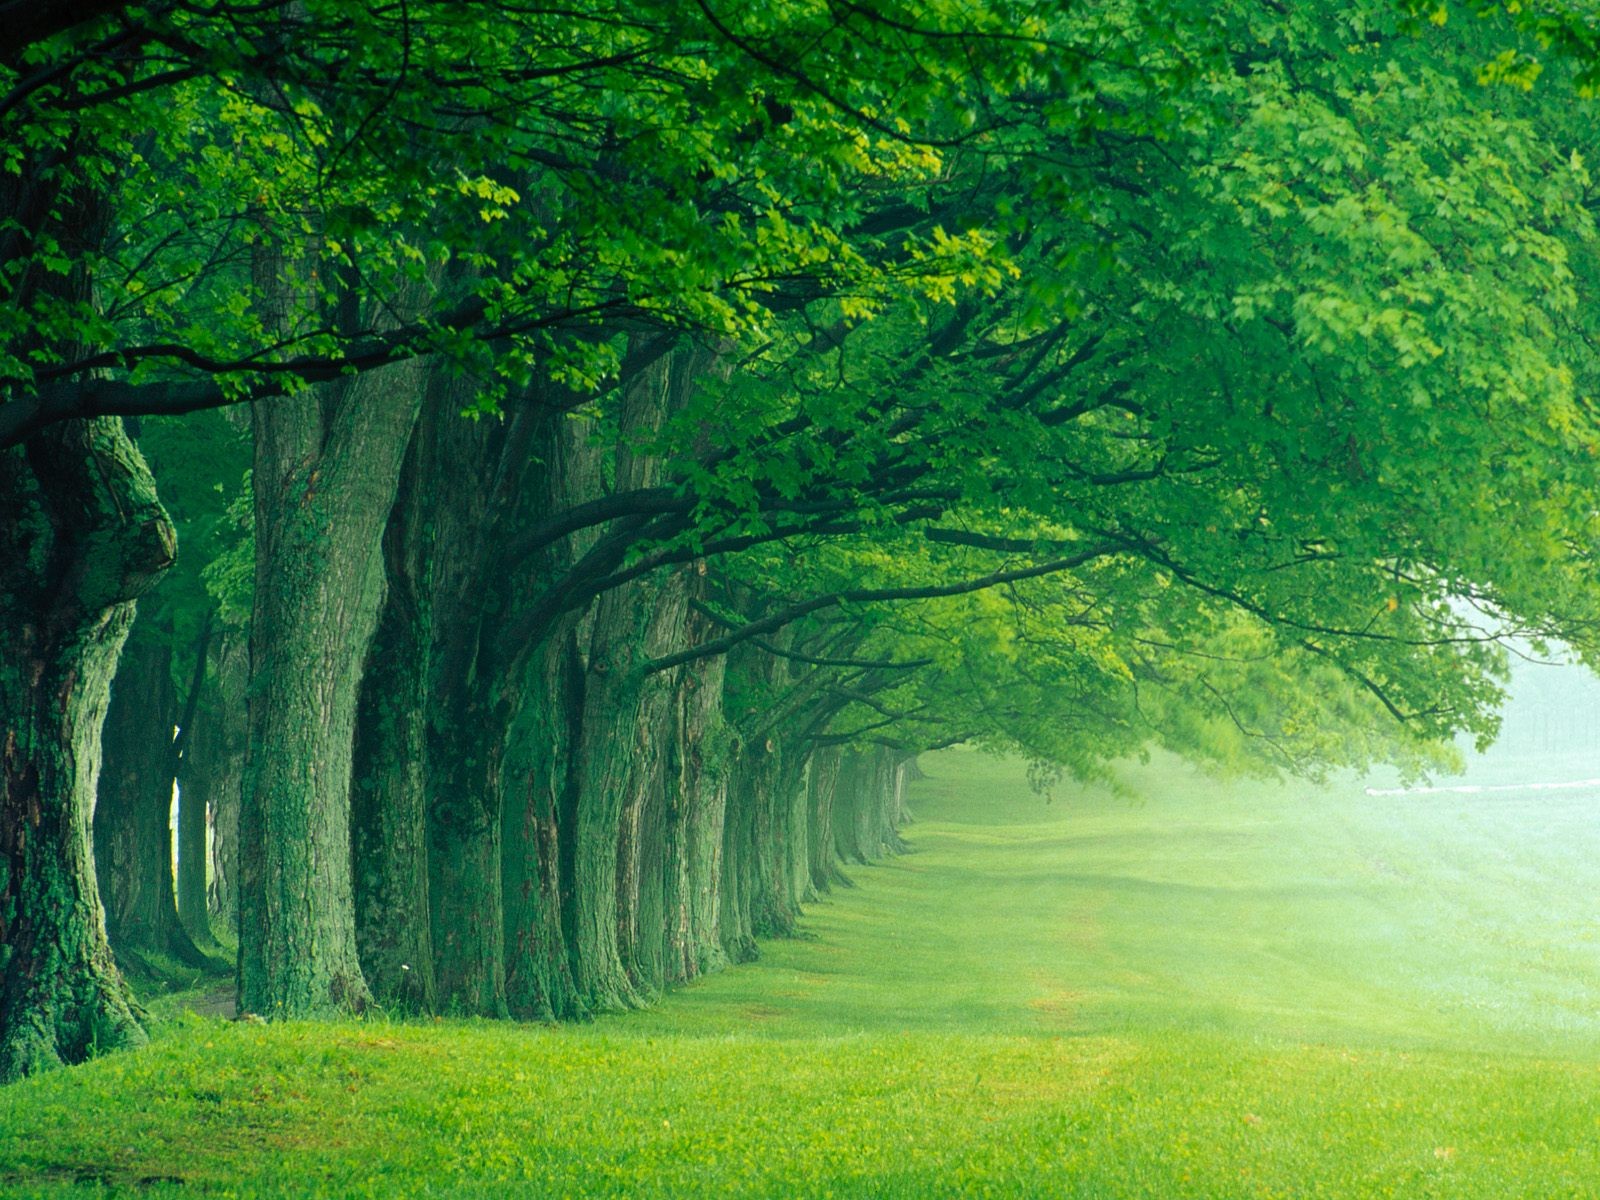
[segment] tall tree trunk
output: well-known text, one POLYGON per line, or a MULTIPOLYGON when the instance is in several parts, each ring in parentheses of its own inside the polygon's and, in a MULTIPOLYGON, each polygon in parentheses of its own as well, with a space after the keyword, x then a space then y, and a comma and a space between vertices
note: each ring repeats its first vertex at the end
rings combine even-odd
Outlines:
POLYGON ((838 746, 825 746, 814 751, 811 756, 807 784, 808 862, 812 887, 818 893, 826 892, 837 883, 848 882, 839 870, 833 827, 835 796, 840 773, 841 751, 838 746))
POLYGON ((573 809, 571 757, 582 731, 583 667, 577 645, 576 621, 569 617, 543 647, 535 677, 506 752, 507 801, 503 813, 502 844, 506 1001, 513 1017, 545 1020, 585 1015, 572 978, 561 913, 563 815, 573 809))
MULTIPOLYGON (((675 695, 675 725, 666 777, 664 855, 665 983, 683 983, 726 963, 720 928, 720 896, 723 826, 727 795, 729 733, 721 712, 725 659, 720 656, 688 664, 675 695)), ((709 623, 697 616, 691 618, 690 639, 699 640, 709 632, 709 623)))
POLYGON ((211 965, 180 922, 175 902, 171 813, 177 766, 173 732, 179 716, 177 691, 171 676, 173 654, 165 640, 147 628, 132 635, 117 666, 102 735, 102 761, 93 826, 96 869, 111 947, 125 963, 159 970, 145 956, 167 956, 187 966, 203 968, 211 965))
POLYGON ((180 772, 178 819, 178 864, 176 886, 177 909, 180 922, 195 946, 204 952, 220 949, 210 925, 208 897, 209 834, 208 807, 202 795, 193 795, 182 785, 180 772))
POLYGON ((190 673, 189 689, 179 718, 180 730, 175 746, 180 750, 177 769, 178 795, 176 903, 179 921, 196 947, 207 953, 220 949, 210 925, 208 900, 209 834, 209 805, 203 788, 193 794, 188 786, 190 757, 202 702, 210 675, 210 646, 212 639, 213 616, 208 615, 194 647, 195 660, 190 673))
POLYGON ((251 637, 250 737, 240 825, 240 1010, 277 1018, 362 1009, 369 998, 356 951, 349 826, 353 736, 361 671, 376 626, 384 588, 381 543, 422 392, 423 365, 408 361, 255 406, 255 502, 257 562, 251 637))
POLYGON ((897 831, 903 818, 904 773, 901 758, 889 748, 873 747, 846 749, 842 755, 836 788, 834 820, 835 845, 841 860, 868 864, 905 849, 897 831))
POLYGON ((508 1016, 505 998, 505 930, 502 885, 501 823, 504 794, 503 767, 507 721, 503 706, 472 705, 445 729, 433 726, 430 770, 433 798, 429 807, 429 883, 433 904, 433 933, 441 1002, 451 1012, 492 1017, 508 1016))
POLYGON ((539 480, 529 480, 537 431, 545 418, 524 398, 503 424, 467 422, 447 391, 438 396, 423 419, 429 430, 423 464, 432 533, 427 571, 431 585, 433 622, 426 738, 426 806, 431 933, 440 1008, 448 1012, 491 1017, 506 1017, 502 847, 506 745, 521 683, 512 666, 495 654, 495 638, 509 581, 493 550, 493 538, 506 514, 537 503, 524 494, 539 490, 539 480))
POLYGON ((111 957, 93 871, 90 826, 101 756, 100 735, 116 660, 133 617, 133 603, 172 562, 176 540, 144 464, 116 418, 64 423, 0 453, 0 716, 5 725, 0 740, 0 1083, 104 1050, 140 1043, 144 1037, 111 957))
POLYGON ((783 744, 773 737, 756 745, 745 744, 734 777, 734 802, 739 811, 738 836, 731 850, 741 860, 736 863, 740 903, 746 911, 740 915, 741 932, 753 937, 792 937, 799 915, 799 897, 796 885, 796 859, 804 853, 804 826, 796 827, 796 818, 802 814, 796 803, 803 773, 783 744))
POLYGON ((865 863, 870 860, 864 833, 866 821, 864 814, 871 785, 871 770, 869 754, 847 747, 841 754, 835 785, 832 823, 835 853, 840 863, 865 863))
POLYGON ((810 876, 810 778, 813 768, 812 757, 790 743, 788 748, 790 769, 787 785, 789 810, 785 818, 789 833, 786 843, 786 864, 788 894, 797 916, 803 903, 814 901, 818 897, 810 876))
MULTIPOLYGON (((500 693, 511 694, 515 723, 507 742, 504 776, 507 789, 501 824, 506 1000, 512 1014, 527 1019, 588 1016, 589 1010, 574 980, 567 934, 572 917, 574 855, 572 849, 582 775, 575 760, 581 744, 586 701, 584 647, 592 642, 592 617, 568 611, 522 646, 501 635, 490 640, 480 666, 501 674, 500 693)), ((518 472, 509 461, 499 471, 502 480, 519 479, 523 503, 510 512, 508 522, 522 528, 599 494, 600 463, 588 422, 558 416, 542 420, 530 433, 530 451, 517 451, 514 439, 505 452, 526 455, 531 461, 518 472)), ((494 607, 505 616, 517 610, 519 601, 566 574, 594 534, 565 536, 525 560, 514 575, 502 573, 494 607)), ((509 626, 497 624, 486 627, 494 632, 509 626)))
MULTIPOLYGON (((687 635, 689 572, 678 569, 632 580, 603 593, 594 604, 588 648, 582 731, 573 759, 575 808, 570 840, 571 862, 570 891, 564 911, 568 948, 580 1000, 594 1012, 638 1005, 661 972, 659 933, 640 926, 641 884, 650 913, 662 907, 658 841, 664 830, 659 812, 664 766, 661 743, 669 727, 676 672, 646 678, 641 671, 648 659, 684 647, 687 635), (645 882, 642 873, 655 863, 657 877, 645 882)), ((651 487, 659 482, 661 461, 636 449, 636 438, 649 435, 686 402, 708 360, 701 348, 681 347, 665 354, 650 354, 625 385, 613 484, 620 490, 651 487)))
POLYGON ((231 629, 216 641, 211 668, 203 683, 181 769, 181 795, 206 811, 210 834, 210 875, 206 900, 211 919, 219 929, 237 929, 236 884, 238 853, 238 819, 247 733, 245 692, 248 666, 245 637, 231 629))
POLYGON ((638 674, 643 661, 682 647, 687 613, 687 588, 683 572, 632 581, 601 596, 596 608, 585 694, 583 730, 574 764, 580 775, 577 795, 571 921, 568 933, 574 979, 584 1002, 595 1012, 630 1007, 642 1002, 638 969, 640 870, 647 852, 643 839, 658 829, 646 809, 660 803, 663 772, 660 741, 667 727, 672 680, 638 674))
POLYGON ((437 1006, 430 914, 426 810, 426 712, 432 638, 428 581, 426 574, 428 522, 421 471, 426 420, 415 431, 383 542, 388 591, 361 685, 351 792, 352 856, 357 948, 366 980, 379 1002, 410 1012, 434 1012, 437 1006))
POLYGON ((754 961, 759 953, 755 939, 755 924, 752 904, 756 891, 755 875, 758 868, 754 844, 758 817, 756 798, 752 778, 759 770, 752 765, 751 756, 765 749, 754 750, 741 743, 735 750, 729 767, 721 859, 719 910, 719 928, 726 959, 735 963, 754 961))

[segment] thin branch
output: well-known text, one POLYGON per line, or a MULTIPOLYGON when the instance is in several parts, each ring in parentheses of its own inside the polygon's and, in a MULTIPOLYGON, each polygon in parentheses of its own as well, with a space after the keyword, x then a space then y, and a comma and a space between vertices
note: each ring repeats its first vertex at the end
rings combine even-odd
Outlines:
POLYGON ((1096 559, 1116 554, 1122 549, 1118 543, 1106 543, 1067 557, 1024 568, 998 571, 987 575, 950 584, 895 588, 865 588, 851 589, 793 604, 766 618, 753 622, 742 629, 692 648, 652 660, 644 665, 643 673, 650 674, 701 658, 721 654, 746 641, 775 631, 812 613, 838 606, 940 598, 972 593, 1010 582, 1069 571, 1096 559))

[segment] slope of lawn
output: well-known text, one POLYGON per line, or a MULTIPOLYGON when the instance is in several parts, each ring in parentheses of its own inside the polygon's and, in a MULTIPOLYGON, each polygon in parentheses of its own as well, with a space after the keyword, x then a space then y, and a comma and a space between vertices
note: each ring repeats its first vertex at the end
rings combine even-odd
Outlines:
POLYGON ((0 1191, 8 1195, 462 1196, 1583 1197, 1600 1195, 1600 788, 1378 796, 1347 780, 1325 789, 1215 782, 1167 759, 1122 770, 1124 790, 1059 788, 1051 804, 1028 792, 1020 766, 955 750, 925 759, 907 856, 868 868, 812 909, 803 939, 768 946, 762 962, 706 980, 648 1011, 560 1029, 471 1022, 244 1025, 191 1015, 169 1018, 152 1047, 0 1090, 0 1191))

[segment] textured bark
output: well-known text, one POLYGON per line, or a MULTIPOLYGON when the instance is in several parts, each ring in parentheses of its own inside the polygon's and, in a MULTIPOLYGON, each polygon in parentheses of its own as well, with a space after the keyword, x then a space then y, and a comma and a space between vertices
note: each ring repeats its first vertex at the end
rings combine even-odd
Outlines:
POLYGON ((810 864, 810 776, 814 766, 809 756, 795 750, 791 759, 793 770, 789 778, 787 823, 789 835, 786 845, 787 888, 797 915, 802 905, 818 898, 811 881, 810 864))
POLYGON ((642 679, 638 669, 644 661, 682 646, 687 614, 687 588, 683 572, 630 582, 605 594, 597 604, 589 660, 582 732, 574 762, 578 773, 571 909, 568 936, 574 979, 581 999, 594 1012, 639 1005, 651 981, 640 979, 639 881, 641 867, 651 853, 644 840, 661 828, 648 809, 662 803, 664 768, 662 745, 670 720, 674 672, 642 679))
POLYGON ((254 407, 256 453, 254 477, 257 560, 252 628, 247 777, 240 817, 240 1010, 276 1018, 361 1009, 369 998, 356 951, 349 826, 353 736, 361 672, 376 625, 383 593, 382 539, 420 401, 423 367, 408 361, 254 407))
POLYGON ((904 773, 901 760, 895 752, 881 746, 861 749, 846 749, 842 755, 836 788, 833 823, 836 849, 841 860, 848 862, 869 863, 905 849, 897 831, 903 819, 904 773))
POLYGON ((792 799, 796 773, 784 746, 771 739, 752 756, 751 769, 746 775, 755 812, 750 849, 755 863, 751 876, 751 925, 756 937, 791 937, 799 914, 798 896, 794 894, 790 857, 795 831, 789 826, 793 810, 792 799))
MULTIPOLYGON (((602 594, 595 604, 588 648, 582 731, 574 757, 576 810, 571 833, 572 872, 565 924, 573 976, 581 1000, 594 1012, 637 1005, 665 976, 660 930, 641 923, 641 900, 645 922, 664 920, 664 745, 673 723, 674 694, 680 671, 641 675, 646 661, 686 646, 691 568, 634 579, 602 594)), ((633 450, 633 436, 651 432, 686 401, 707 359, 699 349, 683 348, 657 358, 634 375, 625 390, 614 478, 618 490, 655 486, 659 479, 660 461, 633 450)))
POLYGON ((133 602, 172 562, 176 542, 144 464, 115 418, 58 425, 0 454, 0 801, 0 1083, 105 1050, 144 1041, 127 993, 113 963, 93 874, 90 823, 100 764, 100 735, 116 660, 133 616, 133 602))
POLYGON ((431 930, 439 1004, 445 1012, 503 1018, 508 1012, 505 997, 505 927, 501 874, 504 759, 518 680, 510 679, 495 652, 494 637, 506 583, 492 550, 493 536, 508 511, 517 511, 524 490, 538 487, 527 479, 539 414, 523 403, 506 423, 468 422, 459 417, 461 405, 447 389, 435 395, 423 420, 428 432, 422 463, 432 533, 427 566, 432 598, 432 655, 427 713, 426 806, 431 930))
POLYGON ((502 848, 506 1002, 513 1017, 544 1020, 585 1016, 572 978, 562 922, 562 843, 564 815, 573 812, 571 755, 581 736, 583 669, 577 645, 576 621, 568 621, 545 645, 519 721, 509 742, 506 769, 508 792, 503 815, 502 848))
POLYGON ((754 961, 758 956, 753 915, 753 900, 756 890, 755 876, 757 868, 754 844, 757 815, 752 777, 755 773, 747 748, 741 746, 736 749, 730 770, 722 844, 719 907, 719 930, 726 958, 735 963, 754 961))
MULTIPOLYGON (((725 964, 727 958, 721 942, 720 909, 723 827, 727 795, 729 739, 721 711, 725 659, 718 657, 689 664, 674 695, 674 720, 665 779, 663 849, 664 983, 682 983, 725 964)), ((697 641, 708 630, 704 618, 691 618, 690 638, 697 641)))
POLYGON ((505 934, 502 889, 501 813, 503 802, 504 717, 497 711, 472 707, 447 727, 434 726, 430 772, 433 795, 429 808, 429 876, 438 985, 445 1011, 466 1015, 506 1017, 504 954, 505 934))
POLYGON ((102 759, 93 824, 96 869, 110 944, 124 964, 146 964, 147 954, 168 956, 187 966, 202 968, 213 965, 179 921, 173 879, 173 842, 170 819, 177 762, 173 732, 179 716, 178 695, 172 679, 172 651, 163 638, 149 630, 144 637, 135 631, 122 654, 113 681, 102 737, 102 759))
POLYGON ((835 855, 840 863, 864 863, 869 860, 861 839, 861 823, 859 811, 863 803, 862 797, 868 785, 864 778, 868 770, 868 758, 858 751, 847 749, 841 753, 834 794, 832 822, 835 855))
POLYGON ((805 857, 805 823, 802 803, 803 765, 782 743, 772 738, 742 746, 733 770, 729 802, 729 835, 725 840, 724 886, 729 890, 723 909, 724 939, 731 957, 742 960, 756 956, 755 937, 792 937, 800 914, 799 864, 805 857))
POLYGON ((351 790, 352 867, 358 955, 369 987, 380 1002, 407 1012, 433 1012, 437 1006, 429 899, 426 806, 426 707, 432 636, 426 567, 428 530, 421 473, 425 424, 418 422, 383 542, 387 590, 383 611, 371 645, 360 693, 351 790))
MULTIPOLYGON (((726 701, 738 734, 731 765, 723 860, 722 937, 729 956, 739 962, 756 956, 756 937, 791 936, 798 920, 808 833, 803 794, 805 758, 784 736, 796 724, 816 686, 817 672, 809 672, 810 683, 795 677, 790 660, 750 644, 729 655, 726 701)), ((773 641, 783 643, 789 634, 781 631, 773 641)))
MULTIPOLYGON (((531 1019, 588 1017, 590 1011, 574 980, 567 932, 572 924, 574 840, 582 775, 576 759, 582 741, 586 684, 584 647, 593 641, 593 616, 570 611, 556 618, 537 645, 515 645, 501 632, 511 626, 493 625, 498 635, 484 659, 506 678, 501 690, 516 692, 516 722, 507 742, 507 801, 502 811, 502 863, 507 1004, 514 1015, 531 1019)), ((527 501, 514 521, 520 527, 600 494, 600 460, 588 422, 560 417, 537 426, 533 458, 541 468, 534 479, 525 472, 519 490, 527 501)), ((519 574, 503 574, 496 607, 506 614, 517 610, 519 600, 569 572, 596 535, 592 532, 566 536, 520 564, 519 574)))
POLYGON ((847 881, 839 869, 833 831, 834 802, 840 772, 841 750, 836 745, 815 750, 811 755, 806 790, 808 834, 808 863, 811 886, 815 893, 827 892, 836 884, 847 881))
POLYGON ((211 669, 206 675, 196 707, 193 728, 186 745, 180 778, 183 801, 193 801, 196 811, 203 806, 210 830, 210 875, 206 898, 209 915, 219 929, 237 928, 236 883, 238 852, 238 820, 247 732, 245 692, 248 664, 245 638, 232 629, 215 641, 211 669))

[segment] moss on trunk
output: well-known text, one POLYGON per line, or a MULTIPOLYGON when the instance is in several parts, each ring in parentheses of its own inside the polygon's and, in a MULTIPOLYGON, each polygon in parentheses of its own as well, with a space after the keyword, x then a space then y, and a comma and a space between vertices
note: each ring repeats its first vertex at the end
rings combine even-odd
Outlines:
POLYGON ((133 617, 133 602, 170 565, 176 548, 172 527, 157 501, 149 474, 116 418, 62 424, 0 453, 0 665, 0 910, 0 1083, 145 1039, 107 944, 93 870, 90 823, 101 758, 101 731, 116 661, 133 617))
MULTIPOLYGON (((664 579, 655 577, 632 582, 605 594, 597 604, 590 651, 582 731, 574 761, 577 772, 572 887, 568 938, 573 974, 582 1001, 595 1012, 639 1005, 653 981, 640 975, 656 957, 653 951, 640 952, 648 931, 640 925, 640 870, 656 856, 644 839, 661 836, 660 817, 649 810, 664 803, 662 746, 670 723, 674 682, 669 674, 641 677, 638 667, 648 659, 682 647, 687 613, 687 581, 680 571, 664 579)), ((661 903, 651 885, 652 905, 659 914, 661 903)))
POLYGON ((847 881, 839 869, 833 829, 835 797, 840 774, 841 750, 837 745, 818 748, 811 756, 806 789, 808 836, 808 862, 811 885, 816 893, 826 893, 836 884, 847 881))
POLYGON ((507 798, 502 814, 502 849, 506 998, 510 1014, 522 1019, 544 1020, 585 1016, 572 977, 562 924, 562 815, 573 810, 571 756, 581 734, 583 671, 576 641, 576 622, 570 620, 543 646, 533 681, 506 752, 507 798))
POLYGON ((251 643, 247 776, 240 817, 240 1010, 276 1018, 363 1009, 369 997, 356 949, 349 824, 353 740, 360 679, 383 596, 381 540, 396 492, 401 464, 420 405, 423 366, 409 361, 255 406, 255 493, 257 564, 251 643))
POLYGON ((437 1002, 430 917, 426 816, 426 709, 432 635, 427 577, 427 523, 421 474, 423 428, 418 423, 382 544, 388 592, 370 649, 358 707, 351 790, 352 869, 358 954, 365 977, 379 1003, 407 1012, 434 1012, 437 1002))
MULTIPOLYGON (((727 958, 721 943, 720 904, 723 827, 726 806, 730 743, 721 710, 725 660, 719 656, 687 665, 674 695, 674 719, 665 781, 663 878, 664 978, 667 984, 682 983, 725 964, 727 958)), ((702 617, 691 617, 690 638, 698 641, 708 633, 708 623, 702 617)))

